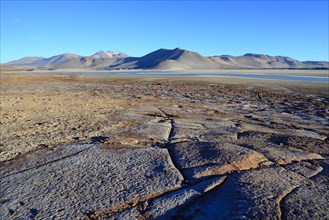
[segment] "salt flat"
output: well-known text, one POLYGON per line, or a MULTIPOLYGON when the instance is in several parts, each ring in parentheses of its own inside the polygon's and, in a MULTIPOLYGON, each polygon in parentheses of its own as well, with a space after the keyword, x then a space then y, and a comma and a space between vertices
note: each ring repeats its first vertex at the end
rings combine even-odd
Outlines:
MULTIPOLYGON (((107 219, 243 219, 328 219, 329 147, 329 102, 328 85, 324 83, 220 78, 206 77, 202 78, 165 76, 91 75, 44 74, 32 72, 1 71, 1 212, 4 219, 50 218, 107 219)), ((316 75, 323 76, 324 72, 320 71, 316 75)))

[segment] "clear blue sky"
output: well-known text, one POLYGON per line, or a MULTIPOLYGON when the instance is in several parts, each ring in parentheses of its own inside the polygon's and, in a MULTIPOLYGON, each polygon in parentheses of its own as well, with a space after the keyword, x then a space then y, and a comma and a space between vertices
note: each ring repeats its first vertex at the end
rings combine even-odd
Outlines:
POLYGON ((174 48, 179 47, 198 52, 205 56, 226 54, 235 55, 242 55, 248 52, 290 56, 299 60, 328 60, 328 1, 182 1, 70 1, 1 1, 1 63, 27 56, 41 56, 48 57, 62 53, 74 53, 82 55, 90 55, 100 50, 119 50, 133 56, 140 56, 160 48, 174 48))

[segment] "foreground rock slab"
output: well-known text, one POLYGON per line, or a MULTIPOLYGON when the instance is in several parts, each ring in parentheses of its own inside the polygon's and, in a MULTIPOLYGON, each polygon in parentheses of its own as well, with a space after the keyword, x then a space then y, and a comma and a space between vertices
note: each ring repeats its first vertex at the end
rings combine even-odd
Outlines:
POLYGON ((2 177, 1 188, 1 196, 2 200, 1 211, 2 215, 5 219, 9 219, 13 217, 26 219, 26 218, 39 216, 43 218, 79 218, 93 214, 111 213, 116 210, 127 207, 127 204, 133 204, 179 188, 183 179, 179 172, 173 165, 166 149, 144 148, 114 149, 103 148, 97 145, 91 145, 80 153, 50 161, 40 166, 27 168, 21 171, 2 177))
POLYGON ((236 145, 225 143, 203 142, 181 142, 169 146, 169 149, 179 167, 190 181, 195 181, 202 177, 225 174, 235 171, 245 170, 258 167, 261 162, 269 161, 263 155, 253 150, 236 145))
MULTIPOLYGON (((328 202, 323 184, 319 189, 314 186, 318 185, 303 176, 280 167, 274 167, 257 170, 247 171, 240 173, 236 173, 228 177, 226 181, 219 187, 207 193, 178 211, 177 217, 185 219, 282 219, 283 216, 289 219, 300 219, 303 215, 302 219, 307 219, 306 216, 317 219, 326 219, 329 217, 326 213, 328 202), (305 210, 302 209, 303 205, 299 201, 309 201, 310 208, 305 207, 305 210), (319 205, 313 205, 313 201, 319 201, 319 205), (306 195, 308 195, 309 199, 305 199, 306 195), (306 186, 311 184, 311 187, 306 186), (305 212, 311 212, 308 214, 305 212)), ((315 176, 319 171, 314 173, 315 176)))

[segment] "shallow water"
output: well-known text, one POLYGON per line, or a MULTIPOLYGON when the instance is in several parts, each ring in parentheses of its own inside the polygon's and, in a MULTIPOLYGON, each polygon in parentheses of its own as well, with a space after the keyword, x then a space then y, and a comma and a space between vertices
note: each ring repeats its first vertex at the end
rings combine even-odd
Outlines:
MULTIPOLYGON (((284 75, 280 75, 260 74, 251 74, 247 73, 243 74, 238 73, 234 73, 232 74, 215 74, 214 78, 215 77, 226 77, 241 78, 256 79, 275 80, 284 80, 295 81, 314 82, 324 82, 328 83, 329 78, 328 77, 324 77, 304 76, 296 76, 284 75)), ((212 76, 210 75, 202 75, 205 76, 212 76)))
POLYGON ((125 75, 129 76, 129 75, 152 76, 176 76, 185 77, 183 76, 190 77, 213 77, 236 78, 256 79, 269 80, 297 81, 310 82, 318 82, 329 83, 329 77, 306 76, 279 75, 264 74, 248 73, 231 73, 227 74, 223 73, 214 73, 210 74, 196 73, 183 73, 167 72, 145 71, 140 71, 118 72, 112 71, 104 72, 100 72, 96 71, 92 72, 77 72, 69 71, 64 73, 69 74, 73 74, 96 75, 125 75))

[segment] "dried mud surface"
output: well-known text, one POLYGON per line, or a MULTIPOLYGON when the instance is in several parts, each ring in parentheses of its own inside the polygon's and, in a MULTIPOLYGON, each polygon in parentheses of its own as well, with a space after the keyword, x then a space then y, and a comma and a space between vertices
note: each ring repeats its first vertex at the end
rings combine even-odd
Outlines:
POLYGON ((310 85, 294 83, 268 82, 261 85, 261 81, 241 83, 222 79, 204 79, 198 82, 187 78, 118 77, 71 75, 22 74, 14 72, 1 72, 1 135, 0 170, 1 184, 0 211, 2 219, 227 219, 328 219, 329 196, 328 191, 329 175, 329 96, 323 83, 312 90, 310 85))

